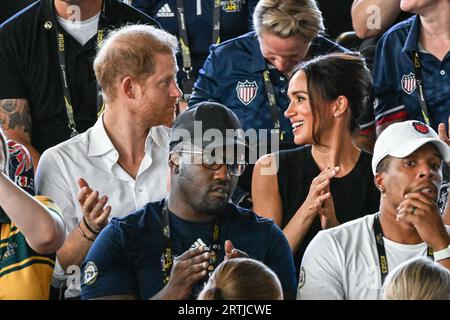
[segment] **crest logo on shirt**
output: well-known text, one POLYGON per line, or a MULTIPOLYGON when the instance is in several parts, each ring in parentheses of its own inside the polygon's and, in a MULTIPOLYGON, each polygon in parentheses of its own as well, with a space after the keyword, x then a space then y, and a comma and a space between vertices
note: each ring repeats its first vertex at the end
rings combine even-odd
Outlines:
POLYGON ((86 285, 92 285, 96 280, 98 275, 98 271, 97 267, 95 263, 91 261, 89 261, 86 265, 83 276, 83 284, 86 285))
POLYGON ((256 95, 258 88, 256 81, 249 82, 248 80, 243 81, 245 82, 238 81, 236 88, 237 94, 238 99, 244 104, 247 105, 252 102, 256 95))
POLYGON ((414 73, 411 72, 411 73, 403 75, 401 82, 402 86, 402 88, 409 96, 416 88, 416 81, 414 73))

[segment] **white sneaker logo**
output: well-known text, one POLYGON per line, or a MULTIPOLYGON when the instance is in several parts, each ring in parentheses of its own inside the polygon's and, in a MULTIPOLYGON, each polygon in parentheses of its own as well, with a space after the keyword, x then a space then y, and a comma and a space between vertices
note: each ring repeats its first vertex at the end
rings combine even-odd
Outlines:
POLYGON ((156 15, 158 17, 172 17, 176 16, 174 14, 167 3, 159 9, 156 15))

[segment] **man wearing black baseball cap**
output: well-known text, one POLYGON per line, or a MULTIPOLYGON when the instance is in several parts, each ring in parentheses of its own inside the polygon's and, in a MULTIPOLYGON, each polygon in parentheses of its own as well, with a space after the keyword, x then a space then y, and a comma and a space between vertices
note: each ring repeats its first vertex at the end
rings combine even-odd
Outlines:
POLYGON ((225 259, 246 256, 259 260, 271 268, 279 277, 286 299, 295 296, 296 278, 291 250, 282 232, 272 221, 261 218, 252 212, 235 206, 230 201, 238 176, 242 174, 244 167, 242 151, 246 146, 238 119, 229 109, 219 103, 203 102, 196 107, 183 112, 174 123, 171 136, 169 160, 171 185, 169 196, 161 202, 149 203, 142 209, 122 219, 113 219, 96 240, 83 264, 82 299, 104 298, 159 299, 193 299, 217 265, 225 259))

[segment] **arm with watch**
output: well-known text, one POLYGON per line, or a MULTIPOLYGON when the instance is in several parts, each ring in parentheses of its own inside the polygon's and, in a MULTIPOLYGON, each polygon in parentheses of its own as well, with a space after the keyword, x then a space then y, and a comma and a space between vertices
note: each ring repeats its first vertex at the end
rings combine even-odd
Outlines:
POLYGON ((108 223, 108 218, 111 212, 111 206, 105 206, 109 198, 105 195, 99 198, 99 192, 92 190, 84 179, 81 178, 77 181, 80 188, 78 195, 78 200, 83 213, 83 218, 79 221, 77 225, 68 236, 63 246, 58 252, 58 260, 64 270, 71 265, 81 265, 92 244, 100 232, 108 223))

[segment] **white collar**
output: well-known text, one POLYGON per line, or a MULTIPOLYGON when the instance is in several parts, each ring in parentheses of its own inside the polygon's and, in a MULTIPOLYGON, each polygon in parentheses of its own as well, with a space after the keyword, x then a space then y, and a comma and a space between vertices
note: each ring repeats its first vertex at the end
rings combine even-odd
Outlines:
MULTIPOLYGON (((92 129, 90 133, 89 142, 88 156, 100 156, 105 154, 111 151, 117 151, 106 132, 103 121, 103 113, 97 120, 92 129)), ((160 148, 169 150, 169 138, 170 128, 163 126, 155 126, 150 129, 145 142, 145 153, 151 154, 151 147, 153 143, 157 144, 160 148)))

